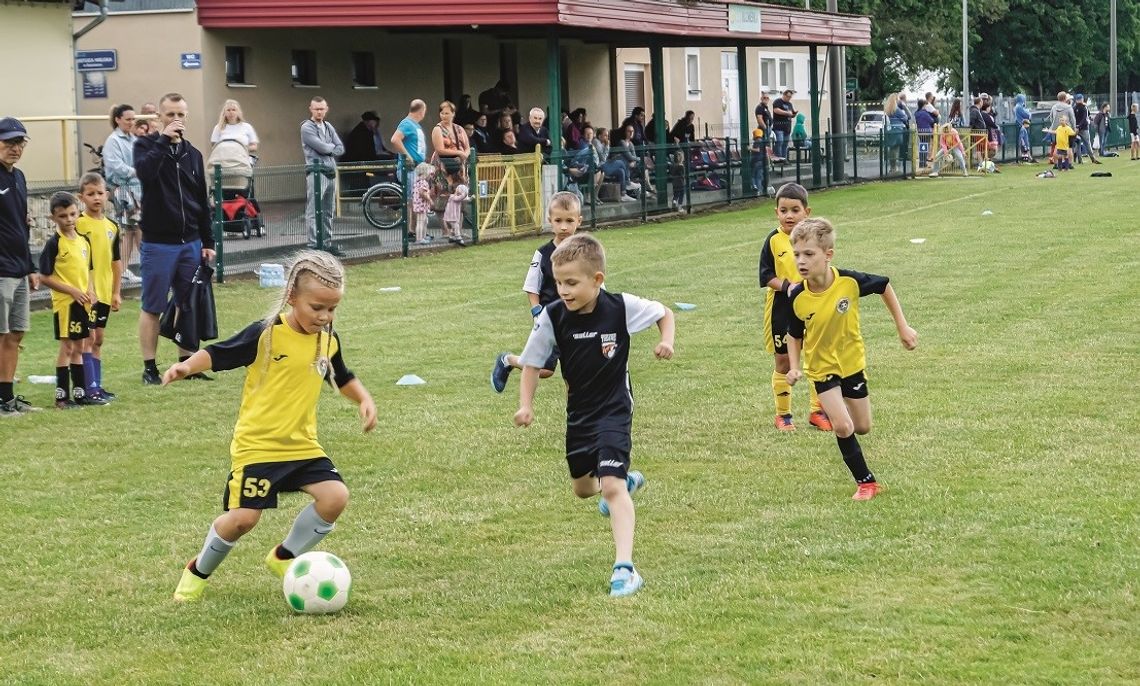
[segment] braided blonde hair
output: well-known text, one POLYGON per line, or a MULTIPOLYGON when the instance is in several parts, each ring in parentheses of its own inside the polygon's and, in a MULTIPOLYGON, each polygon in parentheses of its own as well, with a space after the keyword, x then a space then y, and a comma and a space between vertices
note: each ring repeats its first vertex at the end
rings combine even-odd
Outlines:
MULTIPOLYGON (((329 288, 336 290, 343 294, 345 289, 345 268, 338 259, 327 252, 314 250, 301 250, 293 256, 291 266, 286 273, 285 284, 263 322, 267 332, 264 340, 265 358, 262 379, 267 375, 272 347, 273 328, 278 322, 290 298, 299 288, 302 276, 306 276, 329 288)), ((331 387, 333 384, 332 371, 330 363, 333 329, 331 321, 322 331, 318 332, 313 363, 314 368, 331 387), (322 357, 322 337, 324 344, 322 357)))

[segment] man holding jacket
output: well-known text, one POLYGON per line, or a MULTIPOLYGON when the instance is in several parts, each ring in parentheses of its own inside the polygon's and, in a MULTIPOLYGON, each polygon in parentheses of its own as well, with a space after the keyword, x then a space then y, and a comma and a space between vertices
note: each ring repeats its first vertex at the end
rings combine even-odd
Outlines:
MULTIPOLYGON (((165 311, 171 289, 177 302, 186 302, 194 275, 201 262, 211 262, 215 256, 203 155, 183 137, 189 106, 179 93, 168 93, 161 98, 158 108, 159 133, 138 138, 134 145, 134 164, 143 192, 141 210, 142 242, 140 248, 140 260, 142 276, 142 300, 139 323, 139 340, 144 363, 142 382, 148 385, 161 385, 161 377, 155 361, 161 314, 165 311)), ((179 348, 180 361, 187 359, 191 353, 179 348)), ((199 373, 187 378, 210 380, 205 374, 199 373)))

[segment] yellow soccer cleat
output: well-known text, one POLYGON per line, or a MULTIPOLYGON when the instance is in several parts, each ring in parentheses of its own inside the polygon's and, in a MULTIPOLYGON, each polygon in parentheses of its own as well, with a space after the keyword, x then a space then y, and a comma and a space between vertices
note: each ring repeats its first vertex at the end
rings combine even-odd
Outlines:
POLYGON ((291 559, 282 559, 278 557, 277 552, 278 545, 270 550, 265 559, 266 566, 279 578, 284 578, 285 574, 293 560, 291 559))
POLYGON ((208 581, 192 573, 188 565, 184 569, 180 580, 173 595, 173 599, 178 602, 193 602, 200 601, 208 581))

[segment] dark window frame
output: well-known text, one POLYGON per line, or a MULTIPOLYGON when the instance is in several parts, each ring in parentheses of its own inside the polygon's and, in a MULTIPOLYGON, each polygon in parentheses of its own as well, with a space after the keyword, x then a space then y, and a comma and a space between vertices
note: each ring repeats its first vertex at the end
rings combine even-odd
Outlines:
POLYGON ((369 88, 377 86, 376 77, 376 64, 375 53, 370 51, 352 51, 350 54, 351 70, 351 79, 354 87, 362 87, 369 88))
POLYGON ((317 70, 317 55, 315 50, 295 49, 291 51, 291 77, 293 86, 319 86, 317 70))
POLYGON ((243 46, 235 46, 227 45, 225 48, 225 56, 226 84, 244 85, 249 83, 246 66, 248 61, 247 58, 247 48, 243 46))

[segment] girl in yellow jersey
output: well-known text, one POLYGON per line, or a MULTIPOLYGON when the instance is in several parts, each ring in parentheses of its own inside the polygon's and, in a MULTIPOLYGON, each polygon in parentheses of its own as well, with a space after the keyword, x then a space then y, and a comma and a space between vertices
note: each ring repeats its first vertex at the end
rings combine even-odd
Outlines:
POLYGON ((176 601, 200 600, 208 578, 242 536, 256 525, 264 509, 276 508, 278 492, 303 491, 315 500, 299 514, 284 541, 269 552, 265 562, 278 577, 283 576, 292 558, 316 546, 331 530, 348 501, 348 493, 341 476, 316 439, 316 405, 323 383, 335 384, 341 394, 357 404, 365 433, 376 427, 377 415, 373 398, 343 362, 339 338, 332 326, 337 307, 344 293, 344 269, 337 259, 328 253, 308 250, 298 253, 288 273, 280 299, 267 319, 254 323, 230 339, 207 347, 167 370, 163 378, 164 385, 202 371, 247 368, 241 404, 231 446, 232 467, 223 495, 223 514, 214 521, 200 553, 185 568, 174 595, 176 601))
POLYGON ((867 465, 855 434, 867 434, 871 427, 871 410, 865 372, 865 355, 859 320, 859 298, 873 293, 880 294, 895 323, 904 348, 911 350, 917 345, 917 333, 909 326, 888 277, 834 268, 830 263, 834 253, 835 232, 826 219, 806 219, 797 225, 791 235, 797 268, 804 282, 787 286, 792 312, 788 337, 789 368, 787 382, 794 385, 802 375, 800 368, 801 348, 806 362, 807 373, 832 424, 843 459, 858 485, 853 500, 869 500, 879 493, 880 487, 867 465))

